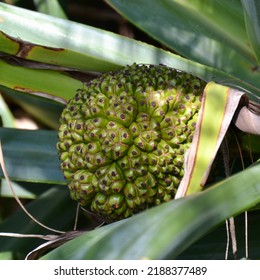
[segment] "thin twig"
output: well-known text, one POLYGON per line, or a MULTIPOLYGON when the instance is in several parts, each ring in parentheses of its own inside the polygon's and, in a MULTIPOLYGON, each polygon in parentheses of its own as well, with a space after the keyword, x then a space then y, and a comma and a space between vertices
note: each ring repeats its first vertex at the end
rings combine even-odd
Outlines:
MULTIPOLYGON (((245 211, 245 251, 246 259, 250 258, 249 257, 249 253, 248 236, 249 238, 248 229, 248 213, 249 212, 245 211)), ((253 155, 252 156, 251 141, 251 136, 249 133, 247 136, 249 140, 249 153, 250 159, 253 165, 254 162, 253 155)), ((242 156, 241 161, 244 167, 244 165, 243 158, 242 156)))
POLYGON ((225 260, 228 260, 228 256, 230 241, 229 227, 228 220, 226 220, 226 232, 227 236, 226 249, 225 256, 225 260))
POLYGON ((81 235, 87 232, 88 231, 70 231, 63 234, 54 239, 42 244, 29 253, 26 257, 26 260, 38 259, 41 256, 47 251, 48 251, 57 247, 67 242, 68 241, 73 239, 80 235, 81 235))
POLYGON ((248 238, 248 213, 249 212, 245 211, 245 251, 246 259, 250 258, 249 257, 249 253, 248 238))
MULTIPOLYGON (((229 239, 229 232, 230 233, 232 248, 233 257, 236 259, 237 257, 237 244, 235 228, 235 224, 234 217, 230 217, 227 222, 226 220, 227 235, 229 239)), ((221 149, 223 157, 224 166, 225 172, 225 176, 228 177, 230 176, 230 159, 229 154, 228 145, 226 137, 224 137, 224 139, 221 145, 221 149)), ((227 253, 229 245, 229 240, 227 242, 227 246, 225 258, 228 254, 227 253)))
POLYGON ((24 238, 37 238, 50 241, 51 240, 53 240, 60 236, 58 235, 46 235, 30 234, 26 234, 12 233, 4 232, 0 232, 0 237, 7 237, 24 238))
POLYGON ((76 231, 78 222, 78 218, 79 214, 80 205, 78 202, 77 205, 75 219, 73 230, 76 231))
POLYGON ((240 158, 243 171, 245 169, 245 165, 244 162, 241 148, 238 140, 236 135, 234 134, 236 133, 233 133, 237 146, 239 153, 240 158))
POLYGON ((237 242, 236 238, 235 225, 234 217, 230 217, 232 218, 229 218, 229 227, 231 236, 232 246, 232 251, 234 259, 237 259, 237 242))
MULTIPOLYGON (((249 253, 248 238, 248 213, 249 212, 245 211, 245 251, 246 259, 250 258, 249 257, 249 253)), ((244 171, 245 167, 245 166, 242 153, 241 148, 239 144, 239 142, 235 134, 234 134, 236 142, 239 152, 242 168, 244 171)), ((249 149, 249 153, 252 163, 254 162, 253 159, 252 153, 251 149, 249 149)), ((249 139, 250 147, 251 145, 251 141, 250 135, 248 135, 249 139)))

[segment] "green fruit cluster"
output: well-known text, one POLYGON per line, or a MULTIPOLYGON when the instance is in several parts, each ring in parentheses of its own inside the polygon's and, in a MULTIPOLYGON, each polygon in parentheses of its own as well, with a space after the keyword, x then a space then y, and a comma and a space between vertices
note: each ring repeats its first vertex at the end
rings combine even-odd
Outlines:
POLYGON ((59 140, 57 146, 61 161, 61 168, 65 177, 68 181, 71 197, 91 211, 108 221, 123 219, 152 206, 167 202, 174 197, 179 184, 183 176, 184 152, 189 148, 195 128, 205 82, 196 77, 165 66, 141 65, 134 64, 113 72, 106 73, 86 85, 83 89, 79 89, 75 97, 68 102, 60 118, 59 140))

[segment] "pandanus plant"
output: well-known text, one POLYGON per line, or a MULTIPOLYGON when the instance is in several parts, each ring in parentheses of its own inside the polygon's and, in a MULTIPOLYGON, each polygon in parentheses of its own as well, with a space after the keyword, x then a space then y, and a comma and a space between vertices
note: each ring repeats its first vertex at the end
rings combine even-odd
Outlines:
MULTIPOLYGON (((10 113, 2 100, 2 124, 0 134, 3 153, 1 159, 2 177, 7 179, 7 184, 17 186, 16 197, 35 198, 26 208, 39 220, 54 228, 60 235, 49 235, 36 224, 29 223, 22 211, 8 217, 1 222, 0 231, 6 236, 8 232, 28 234, 40 232, 42 237, 50 241, 33 250, 38 243, 31 240, 17 239, 12 243, 5 243, 5 237, 0 239, 3 258, 13 252, 16 258, 22 258, 32 249, 27 258, 39 258, 48 248, 59 247, 42 257, 46 259, 64 258, 69 259, 109 259, 222 258, 227 255, 225 233, 220 237, 224 221, 256 206, 260 202, 259 141, 260 128, 259 105, 260 84, 259 63, 260 5, 255 1, 168 1, 138 1, 106 0, 108 4, 124 17, 166 47, 169 51, 106 31, 67 20, 57 1, 50 1, 55 7, 49 10, 50 15, 31 11, 0 3, 0 90, 6 96, 11 97, 32 115, 40 120, 51 129, 30 131, 12 128, 10 113), (77 206, 83 216, 79 228, 73 227, 73 220, 77 206), (105 222, 102 227, 93 230, 93 221, 105 222), (111 251, 111 244, 122 244, 111 251), (205 253, 200 256, 201 248, 208 247, 205 253), (241 155, 246 157, 240 166, 241 155), (34 190, 28 193, 28 187, 34 190), (39 194, 34 194, 37 187, 39 194)), ((254 244, 249 257, 259 258, 259 239, 252 237, 250 243, 254 244)), ((240 247, 237 253, 233 246, 233 253, 241 257, 248 257, 248 248, 240 247)), ((237 227, 241 234, 243 222, 238 216, 237 227)), ((251 216, 260 217, 256 209, 251 216)), ((254 224, 254 231, 259 230, 259 225, 254 224)), ((45 6, 38 5, 41 12, 45 6)))

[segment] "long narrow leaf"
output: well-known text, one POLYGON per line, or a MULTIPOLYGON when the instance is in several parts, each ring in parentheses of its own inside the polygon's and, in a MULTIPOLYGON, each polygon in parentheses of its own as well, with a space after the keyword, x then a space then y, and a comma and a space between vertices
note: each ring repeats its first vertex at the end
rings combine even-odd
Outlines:
MULTIPOLYGON (((227 240, 226 225, 224 224, 216 229, 215 229, 195 243, 177 257, 180 260, 223 260, 226 250, 227 240)), ((260 241, 259 237, 260 233, 260 225, 259 221, 260 217, 260 213, 255 211, 249 211, 248 214, 248 224, 249 234, 248 238, 249 242, 249 259, 260 259, 260 241)), ((245 214, 241 214, 235 218, 236 236, 238 247, 238 260, 246 257, 245 230, 245 214)), ((229 252, 229 259, 232 259, 232 250, 230 247, 229 252)))
MULTIPOLYGON (((7 96, 13 100, 23 108, 27 112, 37 120, 43 124, 49 127, 54 129, 58 129, 59 125, 59 119, 62 111, 65 105, 58 103, 46 98, 40 98, 37 96, 23 92, 12 90, 6 87, 0 86, 0 90, 7 96)), ((76 93, 73 91, 66 91, 64 95, 70 93, 72 97, 76 93)))
POLYGON ((44 13, 54 16, 66 19, 67 17, 60 4, 58 0, 44 0, 46 1, 38 0, 34 0, 34 2, 38 11, 44 13))
MULTIPOLYGON (((169 60, 169 53, 156 48, 113 33, 77 23, 22 9, 0 3, 1 30, 7 34, 12 36, 32 43, 55 48, 69 50, 74 53, 74 56, 70 55, 63 59, 64 67, 66 62, 76 60, 79 68, 85 60, 84 69, 97 71, 110 69, 119 65, 131 64, 132 62, 143 63, 150 63, 155 64, 164 63, 169 60), (89 62, 83 57, 87 57, 90 61, 89 62)), ((55 51, 51 56, 54 64, 59 64, 57 61, 63 53, 55 51)), ((176 62, 175 68, 179 68, 177 64, 183 64, 184 60, 176 56, 172 56, 176 62)), ((33 48, 29 53, 29 57, 37 61, 33 55, 33 48)), ((0 44, 0 51, 6 52, 7 48, 2 48, 0 44)), ((10 44, 10 39, 0 38, 3 41, 9 40, 8 45, 10 44)), ((45 57, 48 59, 47 52, 45 57)))
MULTIPOLYGON (((127 64, 137 63, 158 64, 162 63, 174 68, 191 73, 208 81, 223 81, 228 80, 235 84, 246 87, 252 91, 257 92, 254 83, 257 84, 258 80, 254 79, 251 86, 250 82, 245 83, 241 80, 233 76, 218 70, 199 64, 150 45, 137 41, 109 32, 81 24, 35 12, 0 3, 1 30, 10 36, 36 44, 53 48, 64 49, 64 51, 35 46, 29 50, 28 58, 43 62, 57 64, 63 66, 76 67, 81 70, 102 71, 106 71, 114 69, 127 64)), ((18 43, 14 41, 7 36, 0 36, 0 51, 11 54, 16 55, 20 47, 18 43)))
MULTIPOLYGON (((200 9, 194 10, 194 6, 186 3, 190 3, 194 1, 184 1, 186 5, 182 1, 172 0, 155 1, 135 0, 131 1, 117 0, 107 0, 107 2, 125 17, 140 28, 159 41, 184 56, 200 63, 211 66, 229 73, 238 78, 258 87, 260 86, 259 72, 254 70, 257 64, 252 52, 245 54, 243 50, 232 40, 225 35, 225 26, 217 24, 222 21, 223 15, 226 23, 226 14, 220 11, 214 11, 215 6, 211 7, 211 12, 219 17, 219 22, 215 23, 213 15, 212 20, 209 15, 205 18, 200 9)), ((231 18, 232 26, 237 28, 236 33, 241 32, 242 38, 245 30, 238 29, 240 25, 236 25, 236 19, 231 18)), ((200 1, 201 5, 209 5, 209 3, 204 1, 200 1)), ((240 5, 239 1, 233 1, 233 5, 240 5)), ((239 36, 236 41, 239 41, 239 36)))
POLYGON ((74 95, 77 89, 82 87, 82 82, 68 76, 63 73, 49 70, 37 70, 12 65, 0 60, 0 70, 1 68, 0 84, 15 90, 26 92, 48 98, 48 95, 56 96, 58 101, 60 100, 67 99, 74 95))
POLYGON ((249 46, 243 18, 243 12, 239 0, 229 1, 228 5, 222 1, 210 0, 206 2, 202 0, 188 1, 190 0, 170 0, 156 1, 134 0, 126 4, 125 0, 106 0, 110 5, 140 28, 147 32, 156 39, 166 44, 167 46, 187 55, 189 57, 195 57, 207 64, 213 57, 214 53, 225 45, 231 47, 251 60, 253 59, 253 53, 249 46), (147 16, 143 17, 145 13, 147 16))
MULTIPOLYGON (((248 39, 244 20, 243 9, 239 0, 228 1, 224 0, 210 0, 206 1, 202 0, 174 0, 188 12, 192 13, 192 11, 201 17, 201 22, 207 23, 211 24, 207 27, 200 26, 200 29, 203 34, 211 38, 215 38, 222 43, 228 44, 238 52, 242 54, 250 60, 252 60, 253 54, 252 50, 248 44, 248 39), (213 32, 207 33, 203 32, 209 28, 213 32)), ((196 30, 196 26, 192 28, 196 30)))
MULTIPOLYGON (((7 172, 11 180, 15 180, 35 182, 66 184, 65 180, 59 168, 59 159, 55 147, 57 140, 57 132, 53 131, 35 130, 35 131, 0 128, 0 136, 7 172)), ((2 171, 0 169, 0 176, 3 177, 2 171)))
POLYGON ((204 90, 204 95, 193 139, 192 143, 185 160, 185 173, 177 192, 176 198, 199 191, 200 191, 207 181, 211 167, 220 146, 224 138, 232 120, 241 98, 244 94, 244 92, 239 91, 210 82, 204 90), (214 116, 214 121, 212 121, 212 116, 214 116))
POLYGON ((255 55, 259 65, 260 65, 260 2, 256 0, 241 0, 241 2, 243 6, 245 18, 245 22, 248 34, 249 39, 252 47, 255 53, 255 55))
MULTIPOLYGON (((40 221, 54 228, 62 230, 71 230, 74 222, 76 205, 71 200, 66 189, 59 187, 53 187, 45 192, 36 200, 25 206, 29 212, 40 221)), ((33 222, 20 210, 3 221, 0 225, 0 232, 4 232, 26 234, 53 234, 43 229, 33 222)), ((12 252, 12 258, 24 259, 28 252, 45 241, 29 238, 20 238, 0 237, 0 252, 12 252)))
POLYGON ((175 258, 197 240, 213 228, 229 217, 237 214, 255 205, 260 202, 260 166, 258 165, 226 180, 206 191, 180 199, 172 201, 148 210, 129 219, 109 225, 85 234, 69 242, 46 255, 43 259, 144 259, 142 258, 155 259, 175 258))

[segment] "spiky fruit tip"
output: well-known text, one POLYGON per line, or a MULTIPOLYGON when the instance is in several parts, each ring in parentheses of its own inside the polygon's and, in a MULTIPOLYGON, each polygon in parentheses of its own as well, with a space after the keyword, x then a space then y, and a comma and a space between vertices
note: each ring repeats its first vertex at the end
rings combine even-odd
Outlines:
POLYGON ((191 75, 165 66, 141 65, 134 64, 113 72, 109 72, 90 82, 83 89, 79 89, 75 97, 68 102, 60 118, 59 139, 57 146, 61 161, 61 168, 65 177, 68 181, 71 197, 94 213, 108 221, 120 220, 155 205, 168 201, 174 197, 179 184, 183 176, 183 165, 185 152, 191 143, 196 124, 197 115, 201 105, 201 98, 205 82, 191 75))

